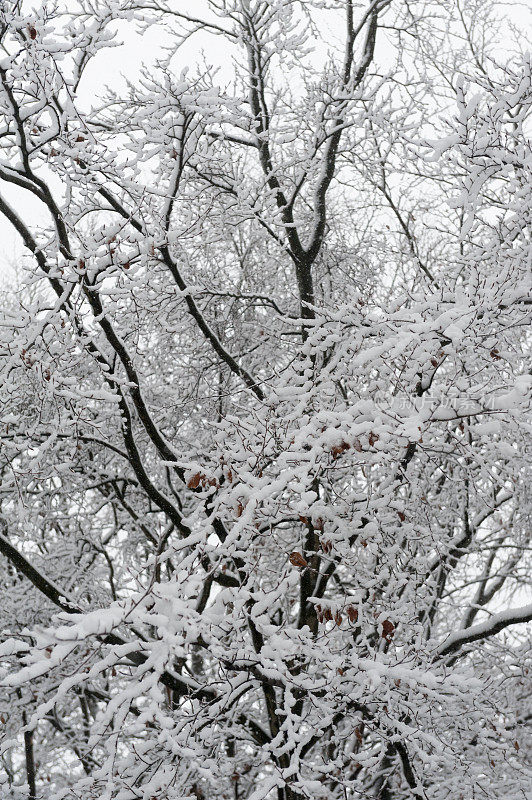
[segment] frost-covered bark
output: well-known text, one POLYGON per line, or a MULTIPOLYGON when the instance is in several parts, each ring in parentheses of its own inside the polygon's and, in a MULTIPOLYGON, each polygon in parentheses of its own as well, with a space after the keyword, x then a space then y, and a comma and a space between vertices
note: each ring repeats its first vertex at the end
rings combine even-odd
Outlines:
POLYGON ((532 155, 530 146, 531 64, 528 56, 497 61, 497 35, 505 26, 483 2, 369 2, 213 1, 198 11, 176 2, 81 2, 40 8, 4 2, 0 18, 0 212, 19 234, 25 253, 23 287, 2 297, 0 385, 1 722, 2 797, 50 800, 274 800, 523 798, 530 779, 530 486, 530 301, 532 155), (137 25, 171 43, 134 81, 88 98, 85 83, 106 66, 106 53, 137 25), (192 51, 216 43, 184 71, 181 53, 192 51))

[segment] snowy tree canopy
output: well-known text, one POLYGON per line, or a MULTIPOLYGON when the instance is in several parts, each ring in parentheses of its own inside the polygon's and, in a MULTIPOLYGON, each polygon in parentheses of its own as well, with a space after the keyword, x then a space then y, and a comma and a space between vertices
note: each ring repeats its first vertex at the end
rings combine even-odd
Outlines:
POLYGON ((524 800, 531 784, 531 408, 530 332, 532 239, 532 65, 508 7, 484 0, 206 0, 196 5, 176 0, 83 0, 34 3, 10 0, 0 3, 0 218, 18 237, 21 255, 16 288, 3 290, 0 332, 0 793, 7 800, 467 800, 483 797, 524 800))

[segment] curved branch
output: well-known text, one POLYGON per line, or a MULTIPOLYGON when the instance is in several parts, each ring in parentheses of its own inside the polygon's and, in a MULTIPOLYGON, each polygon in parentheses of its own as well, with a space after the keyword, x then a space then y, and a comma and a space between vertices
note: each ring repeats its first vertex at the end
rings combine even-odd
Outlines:
POLYGON ((449 636, 444 642, 439 645, 436 652, 437 656, 442 657, 455 653, 463 647, 476 641, 488 639, 511 625, 520 624, 532 621, 532 603, 515 609, 511 609, 491 616, 487 621, 454 633, 449 636))

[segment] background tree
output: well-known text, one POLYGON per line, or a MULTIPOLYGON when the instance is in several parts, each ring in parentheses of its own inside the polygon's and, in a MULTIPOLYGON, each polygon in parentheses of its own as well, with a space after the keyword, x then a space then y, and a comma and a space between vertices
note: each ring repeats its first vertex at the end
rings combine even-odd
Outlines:
POLYGON ((2 596, 1 747, 4 797, 143 800, 353 798, 523 798, 530 780, 529 590, 530 548, 530 375, 527 359, 530 314, 531 68, 529 55, 500 55, 511 25, 484 2, 316 2, 224 0, 190 13, 180 3, 79 1, 75 4, 2 4, 0 211, 25 246, 25 286, 2 298, 0 428, 2 596), (160 31, 161 48, 137 78, 92 95, 90 87, 115 46, 135 28, 160 31))

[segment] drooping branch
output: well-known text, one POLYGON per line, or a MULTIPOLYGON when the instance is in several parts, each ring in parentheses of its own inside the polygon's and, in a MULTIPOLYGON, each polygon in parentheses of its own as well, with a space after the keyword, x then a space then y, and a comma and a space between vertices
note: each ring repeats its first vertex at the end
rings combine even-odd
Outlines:
POLYGON ((436 651, 436 655, 441 658, 448 656, 477 641, 485 641, 510 626, 525 623, 532 621, 532 603, 527 605, 494 614, 486 621, 465 629, 457 631, 449 635, 446 640, 439 645, 436 651))

